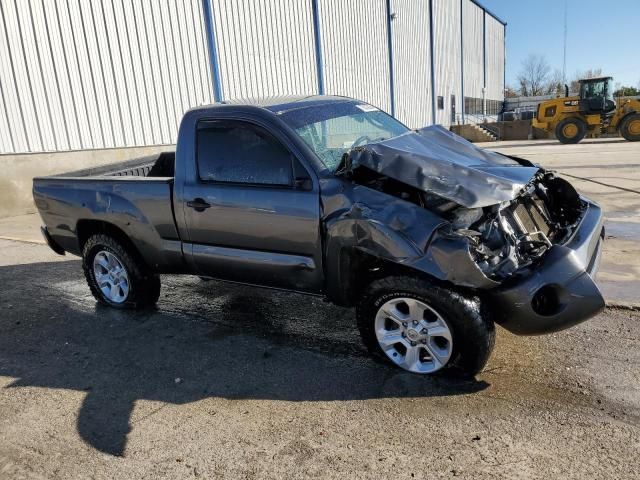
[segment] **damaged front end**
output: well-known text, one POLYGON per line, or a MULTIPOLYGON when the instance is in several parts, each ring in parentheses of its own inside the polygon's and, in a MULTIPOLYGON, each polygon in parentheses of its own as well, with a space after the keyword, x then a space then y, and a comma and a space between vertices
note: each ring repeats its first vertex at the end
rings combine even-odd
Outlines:
MULTIPOLYGON (((404 264, 440 280, 471 289, 482 295, 497 322, 516 334, 539 334, 563 329, 590 318, 604 308, 604 301, 592 277, 597 270, 604 234, 601 210, 597 205, 581 197, 568 182, 527 162, 502 156, 492 158, 482 150, 484 165, 480 161, 477 148, 465 146, 465 164, 444 161, 446 151, 437 151, 433 144, 423 159, 415 147, 415 139, 405 139, 403 144, 396 140, 362 147, 345 155, 341 173, 356 183, 404 200, 432 213, 443 221, 433 232, 421 255, 399 260, 404 264), (492 188, 498 201, 490 202, 492 188)), ((436 136, 443 137, 442 132, 435 130, 436 136)))
POLYGON ((570 184, 548 172, 540 171, 514 200, 487 207, 470 209, 462 207, 454 209, 447 215, 450 219, 449 234, 463 237, 468 240, 468 251, 474 261, 485 275, 491 280, 502 282, 523 268, 532 266, 555 244, 562 244, 572 235, 579 224, 587 203, 581 199, 570 184))

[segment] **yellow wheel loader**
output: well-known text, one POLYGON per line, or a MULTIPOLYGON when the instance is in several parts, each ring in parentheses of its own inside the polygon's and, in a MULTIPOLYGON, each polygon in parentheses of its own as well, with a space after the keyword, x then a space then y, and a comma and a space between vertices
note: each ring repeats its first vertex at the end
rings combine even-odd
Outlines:
POLYGON ((563 144, 574 144, 580 142, 585 136, 597 137, 603 134, 619 132, 627 141, 640 141, 640 99, 613 99, 613 77, 602 77, 579 80, 580 90, 579 96, 568 96, 568 86, 565 86, 565 97, 549 100, 539 104, 536 115, 531 125, 536 128, 555 133, 556 138, 563 144))

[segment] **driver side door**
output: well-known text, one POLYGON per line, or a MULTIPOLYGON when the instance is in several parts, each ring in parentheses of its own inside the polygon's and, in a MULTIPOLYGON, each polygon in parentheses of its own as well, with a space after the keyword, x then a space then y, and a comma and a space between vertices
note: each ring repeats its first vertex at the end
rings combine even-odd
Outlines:
POLYGON ((282 141, 264 127, 245 120, 199 121, 196 133, 196 178, 184 186, 184 212, 189 238, 186 248, 196 269, 199 274, 232 281, 318 293, 322 287, 322 260, 320 244, 320 207, 317 183, 312 181, 311 174, 282 141))

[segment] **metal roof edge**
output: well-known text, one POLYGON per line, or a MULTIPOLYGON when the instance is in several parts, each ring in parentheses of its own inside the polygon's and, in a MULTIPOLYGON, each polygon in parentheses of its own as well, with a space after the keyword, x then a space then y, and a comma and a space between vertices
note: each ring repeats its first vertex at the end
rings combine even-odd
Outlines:
POLYGON ((471 2, 480 8, 486 13, 488 14, 500 23, 504 25, 506 28, 507 24, 507 23, 491 11, 485 7, 477 0, 470 0, 471 2))

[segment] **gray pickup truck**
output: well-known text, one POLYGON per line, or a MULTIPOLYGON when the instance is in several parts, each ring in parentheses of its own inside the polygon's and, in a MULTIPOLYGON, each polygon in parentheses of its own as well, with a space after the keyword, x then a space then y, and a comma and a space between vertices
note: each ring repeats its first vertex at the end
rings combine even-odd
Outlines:
POLYGON ((341 306, 354 306, 362 339, 371 353, 408 371, 424 374, 444 372, 472 375, 483 369, 494 345, 494 322, 517 334, 530 335, 562 330, 596 315, 605 305, 594 279, 604 238, 601 208, 579 195, 569 183, 527 161, 482 150, 439 126, 413 130, 371 105, 346 97, 314 96, 219 104, 187 111, 181 123, 176 151, 91 171, 34 179, 33 195, 43 221, 42 233, 55 253, 81 255, 88 285, 98 301, 117 308, 154 306, 160 296, 160 274, 189 274, 322 296, 341 306))

